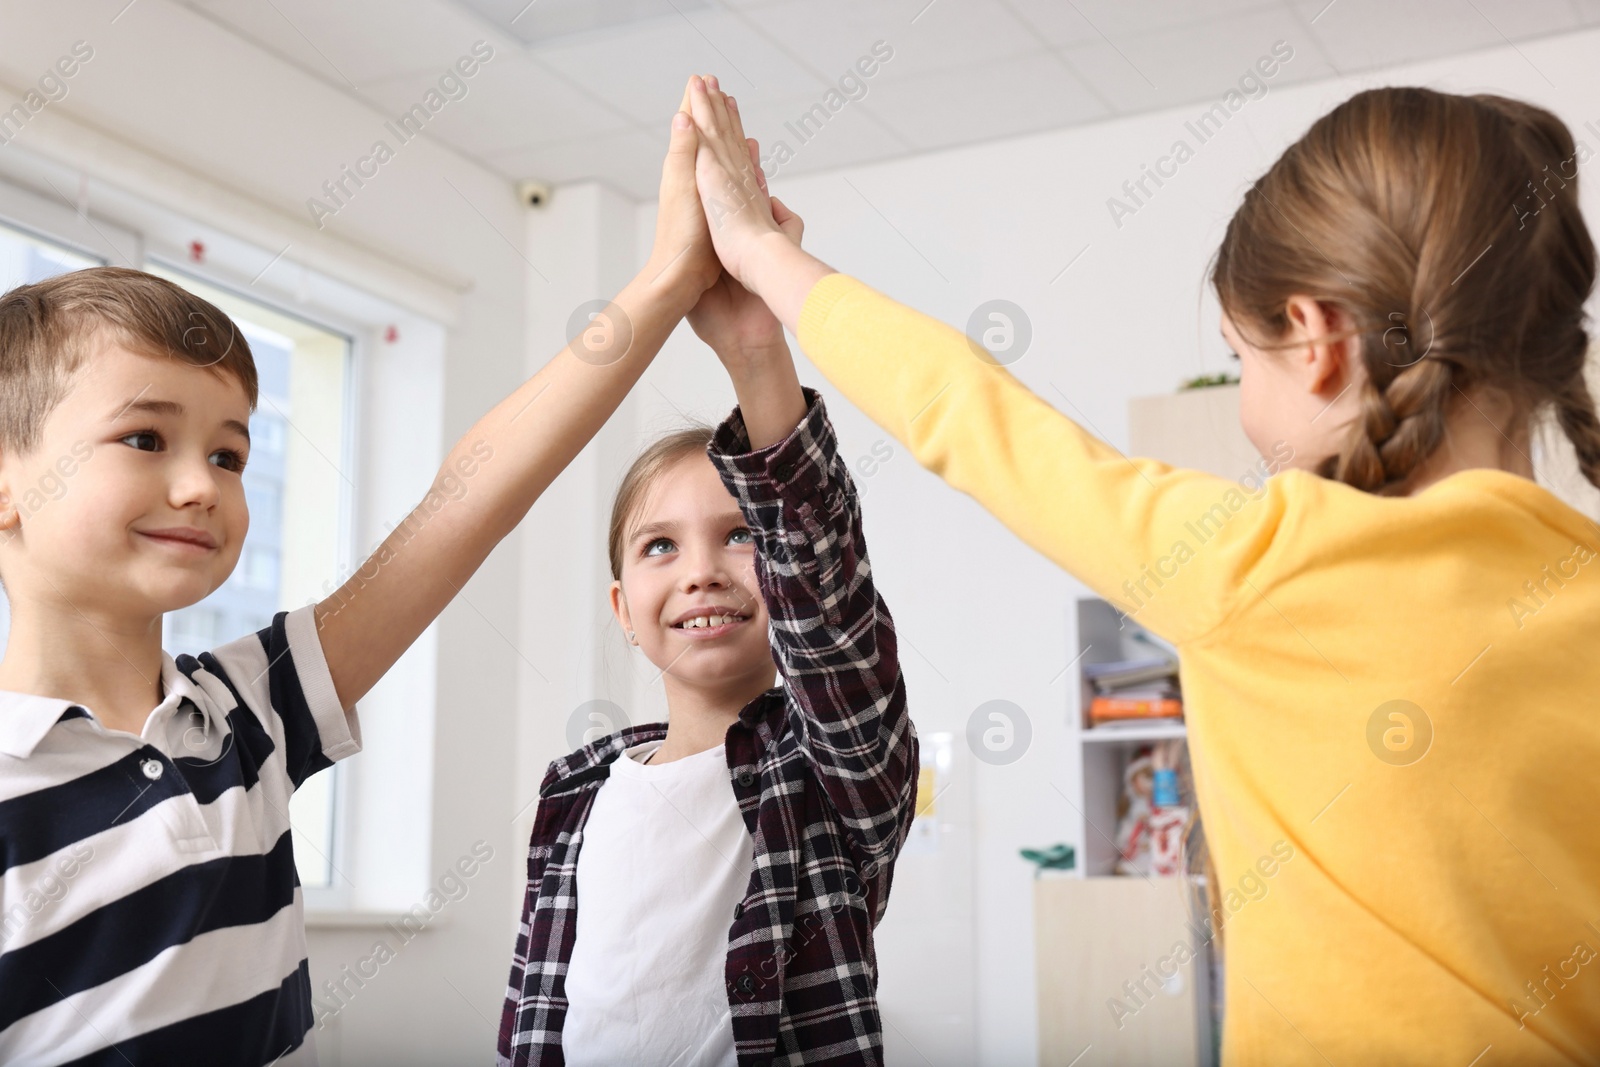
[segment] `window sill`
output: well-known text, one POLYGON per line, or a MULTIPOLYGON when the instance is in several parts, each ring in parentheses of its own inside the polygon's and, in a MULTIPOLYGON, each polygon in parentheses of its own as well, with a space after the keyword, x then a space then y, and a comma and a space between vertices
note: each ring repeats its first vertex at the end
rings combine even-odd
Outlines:
POLYGON ((382 928, 409 918, 414 922, 416 917, 406 912, 352 909, 313 909, 307 908, 305 912, 305 924, 307 929, 321 929, 325 930, 382 928))

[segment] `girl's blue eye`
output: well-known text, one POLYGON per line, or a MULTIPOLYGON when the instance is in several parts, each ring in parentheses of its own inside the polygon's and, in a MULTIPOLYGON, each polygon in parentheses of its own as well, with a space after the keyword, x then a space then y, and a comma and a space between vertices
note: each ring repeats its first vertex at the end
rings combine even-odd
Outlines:
MULTIPOLYGON (((667 538, 663 537, 648 542, 644 547, 642 554, 647 557, 662 554, 655 551, 656 546, 666 546, 668 551, 675 547, 674 542, 667 538)), ((741 527, 731 532, 727 537, 730 542, 738 544, 753 544, 753 536, 748 528, 741 527)))

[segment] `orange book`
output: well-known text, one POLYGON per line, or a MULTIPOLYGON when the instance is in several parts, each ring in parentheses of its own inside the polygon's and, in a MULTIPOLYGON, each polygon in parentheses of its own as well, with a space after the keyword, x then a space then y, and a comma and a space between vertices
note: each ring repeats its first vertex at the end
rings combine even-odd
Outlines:
POLYGON ((1111 696, 1094 696, 1090 702, 1089 719, 1095 723, 1116 720, 1152 718, 1179 718, 1182 714, 1182 700, 1173 698, 1140 699, 1111 696))

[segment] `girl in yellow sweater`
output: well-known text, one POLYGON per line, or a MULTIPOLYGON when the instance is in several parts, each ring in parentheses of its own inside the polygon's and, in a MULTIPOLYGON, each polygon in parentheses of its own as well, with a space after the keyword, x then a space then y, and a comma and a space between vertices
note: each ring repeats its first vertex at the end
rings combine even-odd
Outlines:
POLYGON ((1503 97, 1390 87, 1359 93, 1317 121, 1254 185, 1227 229, 1211 276, 1224 310, 1220 329, 1241 360, 1241 422, 1254 445, 1284 470, 1257 487, 1122 454, 1059 414, 952 329, 897 303, 805 254, 775 226, 733 102, 709 79, 690 90, 701 139, 696 174, 723 266, 772 308, 831 382, 948 483, 979 501, 1028 543, 1178 646, 1198 798, 1221 886, 1266 880, 1271 891, 1228 917, 1224 1057, 1230 1063, 1600 1063, 1600 828, 1594 815, 1600 759, 1600 527, 1535 483, 1529 428, 1547 410, 1573 443, 1585 478, 1600 486, 1600 424, 1584 375, 1588 341, 1583 306, 1595 282, 1596 252, 1576 202, 1580 147, 1551 112, 1503 97))

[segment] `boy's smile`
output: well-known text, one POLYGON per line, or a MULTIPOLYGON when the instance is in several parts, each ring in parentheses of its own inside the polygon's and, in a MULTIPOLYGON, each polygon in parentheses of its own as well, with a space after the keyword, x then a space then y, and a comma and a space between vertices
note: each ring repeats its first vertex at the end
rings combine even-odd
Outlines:
POLYGON ((151 618, 198 602, 225 582, 237 562, 250 521, 241 477, 249 451, 249 407, 243 387, 233 377, 168 358, 142 355, 103 335, 86 342, 93 348, 45 423, 38 444, 29 454, 0 456, 0 524, 9 530, 0 563, 15 604, 36 597, 94 606, 133 618, 151 618), (32 512, 17 507, 23 493, 81 442, 92 448, 92 455, 66 483, 58 498, 32 512))

